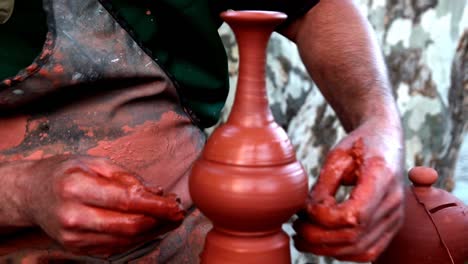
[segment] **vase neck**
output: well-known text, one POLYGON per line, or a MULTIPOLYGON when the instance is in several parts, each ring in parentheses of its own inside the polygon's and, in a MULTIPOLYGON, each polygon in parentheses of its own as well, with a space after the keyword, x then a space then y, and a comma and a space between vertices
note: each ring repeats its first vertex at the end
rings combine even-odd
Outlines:
POLYGON ((277 25, 286 18, 283 14, 271 12, 264 12, 246 11, 244 12, 236 12, 237 15, 227 16, 222 16, 229 25, 235 34, 239 49, 239 74, 235 99, 228 123, 234 123, 241 126, 252 127, 262 127, 274 122, 274 119, 269 106, 266 88, 265 72, 266 62, 266 49, 271 35, 277 25))

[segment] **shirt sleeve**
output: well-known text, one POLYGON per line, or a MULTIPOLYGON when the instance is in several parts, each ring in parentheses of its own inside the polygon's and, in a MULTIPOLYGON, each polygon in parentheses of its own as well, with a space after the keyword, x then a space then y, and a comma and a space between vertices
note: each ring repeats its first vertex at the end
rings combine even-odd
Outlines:
POLYGON ((277 11, 282 12, 288 15, 288 18, 283 26, 290 23, 296 19, 304 15, 321 0, 223 0, 215 0, 214 2, 216 7, 214 9, 220 12, 230 9, 235 10, 256 10, 277 11))

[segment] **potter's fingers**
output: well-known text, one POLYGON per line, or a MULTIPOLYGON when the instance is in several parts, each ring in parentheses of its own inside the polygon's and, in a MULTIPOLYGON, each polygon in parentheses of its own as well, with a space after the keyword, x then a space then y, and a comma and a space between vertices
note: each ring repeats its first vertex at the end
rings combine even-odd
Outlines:
POLYGON ((300 236, 306 243, 316 245, 336 245, 351 244, 358 240, 362 234, 362 230, 356 227, 354 228, 332 229, 328 229, 309 222, 304 220, 296 220, 293 225, 293 227, 299 237, 300 236))
POLYGON ((365 147, 363 138, 358 138, 353 144, 351 148, 348 151, 349 155, 353 158, 354 166, 354 168, 348 173, 344 174, 341 180, 342 185, 355 185, 360 173, 360 169, 363 164, 364 156, 364 149, 365 147))
POLYGON ((336 149, 329 153, 319 176, 311 191, 310 195, 310 199, 315 202, 320 202, 320 198, 323 196, 329 196, 334 197, 341 183, 342 178, 347 175, 353 173, 355 168, 355 164, 353 158, 347 151, 340 149, 336 149))
POLYGON ((163 197, 146 190, 146 188, 140 184, 125 186, 113 182, 109 179, 79 175, 79 177, 70 177, 63 185, 62 195, 66 198, 73 198, 89 205, 114 210, 131 213, 139 213, 165 220, 178 221, 182 220, 184 216, 184 212, 181 207, 180 203, 172 197, 163 197))
POLYGON ((317 255, 325 255, 349 261, 351 256, 361 256, 374 255, 373 252, 380 253, 390 240, 392 236, 388 236, 395 233, 399 226, 400 217, 396 211, 395 213, 381 222, 370 232, 365 234, 361 237, 356 237, 357 240, 350 244, 338 244, 316 243, 311 243, 307 237, 299 234, 294 237, 295 246, 301 251, 313 253, 317 255), (382 246, 374 249, 373 245, 380 243, 382 246), (384 237, 386 243, 380 242, 384 237))
POLYGON ((114 201, 113 205, 120 209, 130 212, 141 213, 153 216, 159 219, 174 221, 179 221, 183 220, 185 213, 177 199, 173 197, 163 197, 148 191, 141 185, 136 185, 127 190, 125 196, 118 195, 114 201))
MULTIPOLYGON (((127 251, 138 247, 148 241, 152 241, 159 236, 164 234, 177 227, 172 223, 161 223, 161 224, 149 231, 137 236, 129 238, 129 243, 125 244, 125 243, 114 244, 112 240, 108 241, 110 243, 102 244, 91 243, 86 246, 80 248, 81 252, 85 253, 86 255, 90 255, 98 257, 108 257, 119 253, 123 253, 127 251)), ((104 243, 107 241, 101 241, 104 243)))
MULTIPOLYGON (((125 186, 143 184, 143 179, 137 175, 126 171, 122 168, 105 158, 98 158, 95 157, 86 159, 87 172, 92 171, 95 175, 107 178, 112 179, 112 181, 117 182, 125 186)), ((164 191, 162 187, 158 186, 148 185, 147 189, 157 195, 163 195, 164 191)))
POLYGON ((92 232, 99 233, 103 233, 121 236, 134 237, 145 233, 154 228, 158 225, 159 221, 151 217, 138 214, 132 214, 113 211, 81 205, 74 205, 68 207, 60 213, 59 218, 63 228, 67 230, 92 232))
POLYGON ((119 171, 112 173, 110 178, 114 181, 119 183, 125 186, 138 185, 142 184, 142 182, 134 175, 127 172, 119 171))
POLYGON ((310 219, 319 225, 329 229, 346 228, 356 227, 359 223, 356 216, 358 215, 359 208, 355 208, 351 207, 347 208, 345 212, 342 208, 344 206, 341 204, 320 203, 322 204, 307 204, 306 209, 310 219))
POLYGON ((398 188, 391 191, 387 193, 387 194, 384 198, 381 203, 372 215, 369 221, 369 225, 372 226, 397 210, 403 211, 404 193, 403 188, 398 188))
POLYGON ((153 193, 157 195, 162 196, 164 195, 164 190, 161 186, 157 185, 153 185, 145 184, 145 185, 149 191, 150 190, 153 193))
POLYGON ((402 194, 392 193, 387 196, 384 201, 381 207, 367 227, 362 225, 354 227, 337 229, 331 229, 325 228, 307 220, 301 219, 295 221, 293 227, 297 234, 304 238, 310 244, 338 245, 354 244, 366 233, 372 232, 373 229, 378 227, 380 223, 386 220, 391 215, 398 213, 401 218, 403 209, 401 205, 402 194))
POLYGON ((381 235, 379 240, 369 246, 369 248, 365 250, 365 252, 358 254, 346 255, 336 256, 335 258, 339 260, 343 260, 357 262, 370 262, 374 261, 378 258, 380 254, 382 254, 385 249, 391 241, 401 225, 395 225, 392 229, 385 233, 381 235))
POLYGON ((341 227, 362 225, 364 226, 368 224, 369 220, 378 208, 387 192, 395 190, 388 188, 400 188, 396 185, 391 185, 393 176, 385 166, 384 161, 379 158, 368 158, 360 169, 360 174, 357 185, 352 191, 349 199, 339 204, 332 206, 316 205, 312 208, 316 211, 313 215, 319 223, 328 228, 337 228, 341 227))
POLYGON ((362 234, 363 236, 357 239, 353 244, 338 246, 322 247, 318 247, 316 253, 320 253, 320 255, 327 255, 335 257, 355 255, 362 255, 366 254, 368 250, 382 238, 385 233, 393 234, 399 227, 400 220, 400 216, 399 212, 395 212, 395 213, 378 223, 376 226, 362 234))
POLYGON ((179 197, 174 193, 169 193, 165 195, 165 198, 177 201, 179 204, 182 203, 181 198, 179 197))
POLYGON ((108 159, 103 157, 78 156, 78 157, 69 161, 68 162, 67 166, 69 166, 68 171, 71 171, 80 169, 91 175, 100 176, 107 178, 112 178, 113 174, 117 172, 125 172, 125 170, 112 162, 108 159))
POLYGON ((109 234, 104 234, 89 232, 64 231, 60 235, 58 239, 64 248, 73 253, 82 254, 89 254, 92 248, 100 248, 102 253, 107 252, 110 256, 110 254, 117 253, 115 249, 118 248, 127 247, 132 244, 133 240, 131 238, 118 236, 109 234))
MULTIPOLYGON (((393 192, 398 192, 402 191, 402 186, 395 181, 395 175, 387 168, 383 159, 378 157, 374 157, 372 158, 367 158, 360 170, 360 175, 356 187, 351 191, 350 198, 341 204, 340 205, 340 210, 344 215, 348 211, 354 211, 356 220, 359 224, 366 225, 375 213, 381 210, 382 203, 387 194, 393 192)), ((383 212, 384 215, 387 212, 383 212)))
POLYGON ((307 209, 309 216, 320 222, 322 219, 323 210, 336 204, 335 195, 340 185, 343 175, 352 173, 354 169, 354 163, 353 159, 346 151, 338 149, 331 152, 328 157, 320 174, 309 195, 307 209))
MULTIPOLYGON (((141 180, 134 175, 126 172, 114 172, 111 178, 112 182, 120 183, 124 186, 140 185, 144 185, 143 184, 142 180, 141 180)), ((160 195, 160 196, 164 195, 164 191, 162 187, 161 186, 149 185, 145 184, 144 186, 147 191, 151 192, 156 195, 160 195)))

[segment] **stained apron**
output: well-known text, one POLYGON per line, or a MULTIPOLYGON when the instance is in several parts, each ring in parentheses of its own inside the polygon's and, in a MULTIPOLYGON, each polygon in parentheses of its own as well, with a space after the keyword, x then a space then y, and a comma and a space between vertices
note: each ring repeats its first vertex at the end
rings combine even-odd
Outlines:
POLYGON ((187 179, 193 162, 200 154, 205 141, 205 135, 193 122, 182 105, 175 85, 169 76, 130 35, 126 28, 119 24, 109 11, 97 0, 43 0, 44 9, 47 14, 48 33, 42 52, 31 64, 16 75, 1 81, 0 88, 0 136, 10 138, 0 143, 0 162, 23 160, 37 160, 61 154, 104 156, 143 178, 145 184, 158 185, 181 196, 189 213, 180 227, 175 230, 140 245, 125 253, 105 259, 75 255, 67 252, 38 229, 25 230, 21 233, 0 239, 0 263, 197 263, 206 233, 211 226, 208 220, 192 207, 188 194, 187 179))

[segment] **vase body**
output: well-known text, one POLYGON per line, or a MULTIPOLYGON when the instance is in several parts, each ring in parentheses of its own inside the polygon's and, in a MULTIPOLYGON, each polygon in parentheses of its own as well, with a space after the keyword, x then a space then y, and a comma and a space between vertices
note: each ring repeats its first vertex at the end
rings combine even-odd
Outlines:
POLYGON ((296 212, 304 207, 308 191, 307 176, 302 166, 296 159, 294 150, 284 130, 275 123, 268 104, 265 79, 266 47, 271 34, 277 25, 287 18, 283 13, 256 11, 227 11, 221 15, 234 31, 239 46, 240 60, 238 85, 232 111, 227 122, 216 129, 208 140, 201 157, 194 165, 189 181, 190 194, 195 204, 213 223, 213 229, 208 233, 205 243, 205 247, 200 257, 202 263, 290 263, 289 237, 282 231, 282 225, 296 212))

